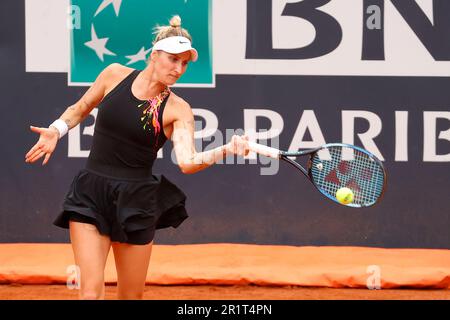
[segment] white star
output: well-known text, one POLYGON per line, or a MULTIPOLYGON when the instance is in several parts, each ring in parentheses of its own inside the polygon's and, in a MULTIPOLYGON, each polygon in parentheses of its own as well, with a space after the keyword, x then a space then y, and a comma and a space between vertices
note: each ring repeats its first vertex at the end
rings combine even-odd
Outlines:
POLYGON ((115 56, 117 55, 106 48, 106 44, 109 39, 110 38, 101 38, 99 39, 96 34, 93 23, 92 25, 91 30, 91 40, 87 42, 85 42, 85 45, 94 50, 99 58, 102 62, 104 61, 103 56, 104 55, 111 55, 115 56))
POLYGON ((116 15, 117 17, 119 14, 120 8, 122 0, 103 0, 103 1, 98 8, 94 16, 94 17, 112 3, 113 4, 116 15))
POLYGON ((139 61, 145 61, 146 59, 147 54, 151 51, 151 48, 147 50, 145 50, 145 47, 142 47, 137 54, 133 55, 125 56, 130 60, 127 64, 127 65, 132 64, 139 61))

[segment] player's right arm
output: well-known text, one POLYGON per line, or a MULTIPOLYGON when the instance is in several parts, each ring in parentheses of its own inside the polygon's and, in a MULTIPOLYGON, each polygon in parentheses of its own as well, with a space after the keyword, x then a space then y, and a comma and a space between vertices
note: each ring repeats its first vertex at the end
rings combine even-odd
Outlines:
POLYGON ((115 73, 117 68, 121 67, 116 64, 111 64, 102 71, 98 76, 94 83, 78 101, 74 104, 68 107, 64 113, 59 118, 64 121, 70 129, 76 126, 84 120, 90 113, 101 101, 105 95, 107 89, 115 73))
MULTIPOLYGON (((94 83, 76 103, 68 107, 60 117, 60 119, 66 123, 69 130, 83 121, 89 114, 102 100, 110 84, 114 79, 118 71, 121 66, 117 64, 112 64, 103 70, 98 76, 94 83)), ((48 161, 51 155, 55 149, 59 138, 59 132, 55 127, 51 126, 47 128, 30 126, 30 129, 40 135, 38 142, 29 150, 25 157, 25 162, 32 163, 45 156, 43 163, 44 166, 48 161)))

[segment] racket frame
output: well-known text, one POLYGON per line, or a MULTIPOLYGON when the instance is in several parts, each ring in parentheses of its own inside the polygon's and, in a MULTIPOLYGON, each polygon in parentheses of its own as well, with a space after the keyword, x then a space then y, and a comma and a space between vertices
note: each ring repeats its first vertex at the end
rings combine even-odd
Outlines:
POLYGON ((318 191, 331 200, 339 204, 344 206, 356 208, 369 207, 374 205, 379 202, 384 195, 387 183, 387 174, 383 164, 376 156, 364 149, 353 145, 341 143, 329 143, 316 148, 301 151, 291 152, 283 151, 279 151, 279 158, 285 161, 296 168, 300 170, 308 179, 314 186, 318 191), (317 152, 324 149, 330 148, 331 147, 345 147, 353 149, 365 154, 372 160, 376 162, 382 170, 383 174, 383 183, 382 190, 379 197, 377 199, 373 204, 365 205, 360 205, 352 203, 346 204, 342 204, 334 197, 325 192, 323 189, 316 185, 313 178, 311 169, 312 167, 312 159, 317 152), (309 154, 309 157, 306 168, 301 165, 297 162, 288 157, 298 157, 305 156, 309 154))

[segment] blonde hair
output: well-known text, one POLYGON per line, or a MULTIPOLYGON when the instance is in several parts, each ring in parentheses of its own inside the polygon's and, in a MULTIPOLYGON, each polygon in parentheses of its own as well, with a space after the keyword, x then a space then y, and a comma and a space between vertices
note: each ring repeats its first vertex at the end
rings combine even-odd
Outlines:
POLYGON ((181 27, 181 19, 179 15, 174 15, 170 20, 168 26, 156 26, 153 33, 156 34, 154 41, 153 40, 153 45, 157 42, 163 39, 174 36, 182 36, 188 38, 192 43, 192 38, 188 31, 185 29, 181 27))

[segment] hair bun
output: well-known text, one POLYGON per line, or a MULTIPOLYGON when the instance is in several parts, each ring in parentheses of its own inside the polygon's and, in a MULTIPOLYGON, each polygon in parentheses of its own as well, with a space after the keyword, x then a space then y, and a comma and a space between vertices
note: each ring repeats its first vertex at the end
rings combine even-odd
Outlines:
POLYGON ((181 19, 179 15, 176 15, 172 17, 170 21, 170 26, 174 28, 181 27, 181 19))

